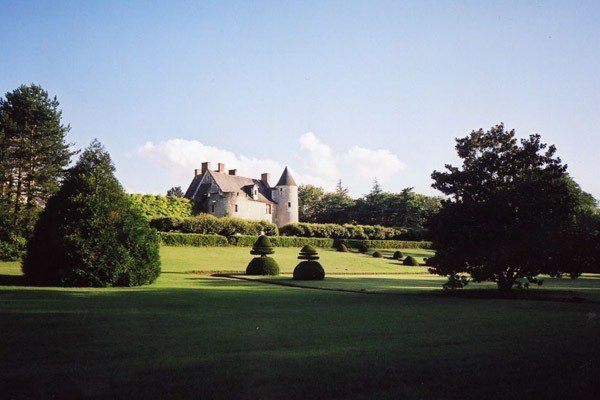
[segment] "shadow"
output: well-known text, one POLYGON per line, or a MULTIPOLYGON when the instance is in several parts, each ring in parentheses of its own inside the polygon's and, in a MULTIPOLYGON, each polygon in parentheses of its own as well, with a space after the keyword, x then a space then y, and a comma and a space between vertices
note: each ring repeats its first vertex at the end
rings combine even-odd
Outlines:
POLYGON ((28 285, 23 275, 0 275, 0 286, 26 286, 28 285))

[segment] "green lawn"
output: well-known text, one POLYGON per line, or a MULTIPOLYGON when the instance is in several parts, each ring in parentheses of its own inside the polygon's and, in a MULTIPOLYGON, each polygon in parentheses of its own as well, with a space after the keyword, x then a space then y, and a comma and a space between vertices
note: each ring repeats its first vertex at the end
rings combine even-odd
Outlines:
MULTIPOLYGON (((423 267, 414 274, 365 276, 332 275, 318 286, 360 288, 391 293, 381 294, 347 293, 286 287, 252 282, 230 280, 184 273, 190 270, 242 270, 250 257, 248 249, 162 248, 163 274, 153 286, 127 289, 71 289, 21 287, 17 263, 0 263, 0 298, 0 380, 3 398, 224 398, 247 399, 266 398, 463 399, 541 398, 546 399, 599 398, 600 304, 594 297, 600 287, 599 276, 588 275, 582 281, 548 280, 548 290, 577 293, 589 301, 579 302, 462 298, 442 296, 436 288, 443 279, 423 274, 423 267)), ((361 255, 322 251, 326 272, 371 272, 404 271, 407 267, 361 255)), ((291 271, 297 249, 276 249, 276 255, 284 271, 291 271)))

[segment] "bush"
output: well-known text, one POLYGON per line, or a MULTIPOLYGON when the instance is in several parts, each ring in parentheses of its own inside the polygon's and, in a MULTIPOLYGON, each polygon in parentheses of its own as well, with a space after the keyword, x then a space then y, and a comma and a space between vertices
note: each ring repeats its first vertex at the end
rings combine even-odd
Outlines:
POLYGON ((293 278, 296 280, 323 280, 325 276, 325 272, 321 264, 317 261, 303 261, 298 264, 295 268, 293 274, 293 278))
MULTIPOLYGON (((326 248, 332 248, 334 244, 334 239, 318 238, 292 237, 286 236, 271 236, 269 237, 272 247, 301 247, 307 244, 309 244, 315 247, 326 248)), ((230 244, 236 246, 241 247, 252 246, 259 236, 241 235, 236 235, 228 238, 230 244)))
POLYGON ((246 272, 247 275, 279 275, 279 267, 276 261, 272 257, 264 256, 253 258, 247 267, 246 272))
POLYGON ((310 245, 306 245, 301 248, 300 253, 298 257, 298 259, 306 260, 310 261, 319 259, 318 253, 314 247, 310 245))
POLYGON ((194 206, 194 202, 188 199, 171 196, 165 196, 142 194, 128 194, 129 199, 131 200, 135 207, 139 209, 148 220, 164 217, 169 217, 183 219, 183 218, 192 216, 194 206))
POLYGON ((365 243, 360 243, 357 247, 357 248, 360 253, 367 253, 369 249, 365 243))
POLYGON ((172 217, 161 217, 159 218, 150 219, 149 224, 152 228, 156 229, 160 232, 168 232, 180 230, 184 219, 172 217))
POLYGON ((159 232, 159 237, 162 244, 168 246, 193 246, 197 247, 208 246, 226 246, 229 244, 227 239, 223 236, 217 235, 189 234, 185 233, 167 232, 159 232))
POLYGON ((173 231, 180 231, 186 233, 211 234, 217 234, 225 236, 242 235, 259 235, 262 231, 267 235, 278 235, 278 230, 275 224, 267 221, 252 221, 231 217, 216 217, 210 214, 202 213, 196 216, 184 218, 164 217, 158 218, 151 220, 151 225, 160 231, 168 232, 173 231))
POLYGON ((365 225, 353 225, 347 224, 343 225, 335 224, 295 223, 286 225, 280 228, 280 234, 286 236, 316 237, 340 239, 356 239, 360 240, 369 239, 377 240, 400 239, 407 233, 407 229, 386 227, 377 225, 373 226, 365 225))
POLYGON ((142 214, 131 202, 114 176, 114 168, 108 154, 97 141, 82 153, 78 162, 68 171, 59 191, 50 198, 35 227, 23 261, 23 271, 27 280, 33 284, 71 286, 134 286, 152 283, 160 273, 160 263, 157 232, 151 228, 142 214))
POLYGON ((393 255, 393 258, 397 260, 402 260, 400 259, 404 258, 404 256, 402 252, 400 251, 395 251, 393 255))
POLYGON ((410 266, 419 266, 419 263, 415 257, 411 256, 408 256, 404 259, 403 264, 403 265, 410 266))
POLYGON ((22 256, 25 250, 26 246, 26 239, 23 237, 16 234, 10 234, 5 238, 0 238, 0 261, 14 261, 19 260, 22 256))
POLYGON ((348 248, 347 247, 344 243, 340 243, 337 247, 337 251, 340 252, 348 252, 348 248))
POLYGON ((264 235, 260 235, 254 244, 250 253, 253 255, 259 255, 264 257, 269 254, 273 254, 274 252, 272 246, 268 237, 264 235))
POLYGON ((374 251, 376 252, 373 252, 372 256, 375 258, 381 258, 383 257, 381 253, 378 251, 374 251))

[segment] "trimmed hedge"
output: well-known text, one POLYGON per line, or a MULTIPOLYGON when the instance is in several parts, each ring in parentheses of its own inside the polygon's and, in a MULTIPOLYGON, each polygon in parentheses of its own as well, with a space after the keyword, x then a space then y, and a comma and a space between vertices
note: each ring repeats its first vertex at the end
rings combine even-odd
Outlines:
POLYGON ((219 235, 191 234, 167 232, 159 232, 159 237, 162 245, 171 246, 193 246, 197 247, 212 246, 228 246, 229 244, 226 237, 219 235))
POLYGON ((372 256, 375 258, 381 258, 383 257, 381 253, 378 251, 374 251, 376 252, 373 252, 372 256))
POLYGON ((286 236, 313 237, 341 239, 354 239, 363 240, 367 239, 378 240, 398 240, 406 237, 408 230, 404 228, 399 228, 385 227, 378 225, 371 226, 369 225, 351 225, 304 223, 295 223, 286 225, 280 228, 280 234, 286 236))
POLYGON ((182 218, 193 216, 194 202, 188 199, 171 196, 167 196, 143 194, 127 194, 135 207, 139 209, 148 220, 161 217, 167 217, 182 218))
MULTIPOLYGON (((318 238, 290 237, 288 236, 271 236, 269 238, 272 246, 277 247, 301 247, 305 245, 311 245, 315 247, 326 248, 332 248, 334 244, 334 239, 318 238)), ((252 246, 258 238, 258 236, 242 235, 236 235, 228 238, 231 245, 241 247, 252 246)))
POLYGON ((403 265, 410 266, 419 266, 419 263, 417 259, 412 256, 408 256, 404 259, 403 264, 403 265))
POLYGON ((258 235, 262 232, 269 236, 278 235, 278 230, 275 224, 267 221, 251 221, 239 218, 229 217, 216 217, 207 213, 202 213, 196 216, 184 218, 168 217, 155 218, 150 221, 150 225, 160 231, 165 232, 170 232, 177 231, 185 233, 210 234, 216 234, 224 236, 230 236, 238 234, 245 235, 258 235))
POLYGON ((433 249, 432 243, 427 241, 413 241, 391 240, 365 240, 343 239, 336 240, 336 247, 341 243, 345 244, 349 248, 354 248, 360 250, 363 245, 368 248, 383 249, 395 249, 399 248, 406 249, 433 249))
POLYGON ((252 259, 247 267, 246 271, 246 275, 269 275, 273 276, 275 275, 279 275, 280 271, 279 267, 275 259, 271 257, 265 256, 257 257, 252 259))
POLYGON ((325 271, 321 264, 318 261, 311 260, 300 262, 295 268, 293 272, 293 280, 323 280, 325 276, 325 271))

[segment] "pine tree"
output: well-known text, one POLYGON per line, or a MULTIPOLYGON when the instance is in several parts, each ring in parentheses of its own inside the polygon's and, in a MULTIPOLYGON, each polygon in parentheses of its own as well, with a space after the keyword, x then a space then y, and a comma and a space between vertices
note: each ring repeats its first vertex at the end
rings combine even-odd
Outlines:
POLYGON ((134 286, 153 282, 160 273, 160 262, 158 250, 158 237, 155 230, 151 229, 140 211, 134 207, 114 175, 114 169, 109 155, 98 142, 94 142, 82 154, 78 162, 69 171, 59 191, 50 198, 36 225, 32 236, 28 243, 23 268, 26 277, 32 284, 71 286, 134 286))

